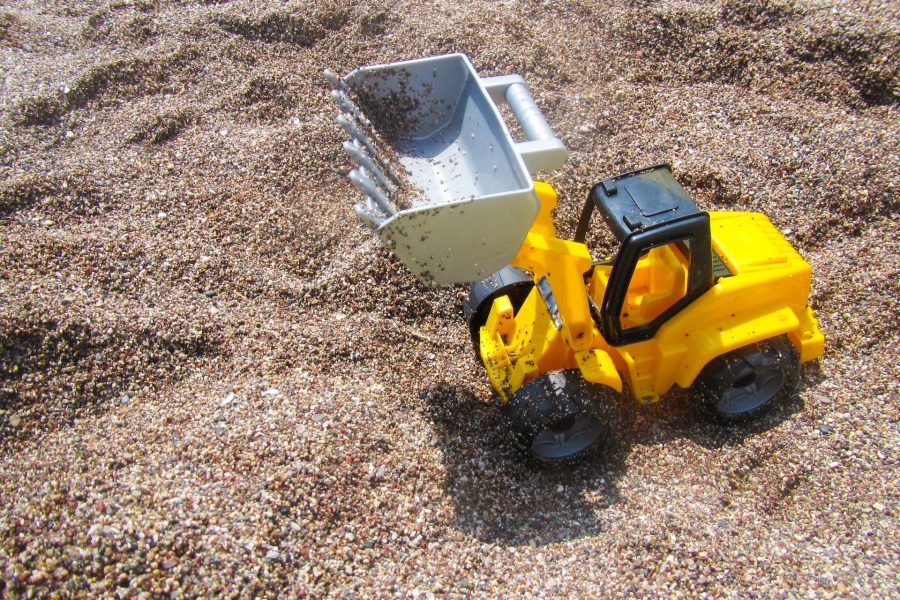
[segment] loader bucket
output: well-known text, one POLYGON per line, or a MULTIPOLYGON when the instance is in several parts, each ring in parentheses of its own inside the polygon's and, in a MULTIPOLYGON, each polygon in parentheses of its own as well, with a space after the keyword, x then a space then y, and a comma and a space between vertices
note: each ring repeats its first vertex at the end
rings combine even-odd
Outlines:
POLYGON ((531 174, 561 166, 567 158, 566 149, 553 133, 520 76, 512 75, 480 79, 465 55, 449 55, 361 68, 340 79, 325 70, 333 88, 332 95, 343 112, 337 119, 351 138, 343 146, 357 166, 348 176, 365 198, 355 209, 359 218, 376 232, 411 271, 423 282, 433 286, 478 281, 508 264, 516 254, 539 208, 531 174), (529 140, 514 142, 496 106, 506 101, 529 140))

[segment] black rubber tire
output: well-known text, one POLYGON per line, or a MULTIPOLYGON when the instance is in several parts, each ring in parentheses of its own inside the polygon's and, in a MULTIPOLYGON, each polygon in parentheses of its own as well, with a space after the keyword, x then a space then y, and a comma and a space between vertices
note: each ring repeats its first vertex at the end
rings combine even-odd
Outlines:
POLYGON ((577 370, 567 370, 548 373, 540 376, 522 386, 503 408, 516 448, 543 464, 565 464, 583 457, 600 447, 606 438, 606 424, 601 415, 602 408, 601 388, 585 382, 577 370))
POLYGON ((482 281, 471 284, 469 297, 464 307, 464 311, 467 321, 472 341, 476 354, 480 358, 480 329, 486 322, 494 299, 505 295, 509 296, 513 309, 517 311, 521 307, 534 285, 532 277, 525 270, 507 266, 482 281))
POLYGON ((796 350, 787 338, 782 336, 730 352, 711 361, 703 370, 693 385, 693 389, 703 408, 720 421, 729 422, 744 421, 759 415, 779 401, 796 393, 799 376, 799 358, 796 350))

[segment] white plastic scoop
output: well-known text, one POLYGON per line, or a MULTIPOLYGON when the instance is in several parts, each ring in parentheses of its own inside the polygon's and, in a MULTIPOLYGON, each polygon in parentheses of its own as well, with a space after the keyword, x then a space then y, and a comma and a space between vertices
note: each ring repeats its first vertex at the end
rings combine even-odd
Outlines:
POLYGON ((567 150, 554 134, 520 76, 512 75, 480 79, 465 54, 450 55, 360 68, 339 79, 326 70, 334 98, 343 111, 338 120, 351 138, 343 146, 358 167, 350 173, 350 181, 361 190, 366 200, 356 206, 357 215, 381 237, 420 280, 431 286, 478 281, 510 263, 518 250, 539 208, 531 174, 560 167, 567 160, 567 150), (508 102, 528 141, 514 143, 496 105, 508 102))

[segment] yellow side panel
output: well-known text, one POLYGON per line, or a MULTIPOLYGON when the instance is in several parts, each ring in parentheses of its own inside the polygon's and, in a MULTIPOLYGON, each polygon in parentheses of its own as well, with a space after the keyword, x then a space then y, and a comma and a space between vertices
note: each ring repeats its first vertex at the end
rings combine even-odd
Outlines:
POLYGON ((576 362, 583 376, 587 381, 608 386, 621 393, 622 389, 622 381, 609 354, 599 348, 575 353, 576 362))
POLYGON ((811 267, 764 215, 756 213, 730 213, 714 212, 710 214, 714 248, 734 275, 720 279, 714 287, 675 317, 661 329, 656 338, 662 352, 683 352, 684 356, 673 382, 685 387, 689 386, 705 365, 715 357, 734 349, 787 333, 805 361, 817 357, 817 343, 823 340, 807 305, 811 279, 811 267))
POLYGON ((487 321, 479 332, 481 358, 493 386, 505 402, 525 383, 541 373, 575 367, 571 363, 571 352, 566 348, 554 326, 543 302, 535 287, 526 299, 516 316, 512 318, 512 307, 507 296, 495 299, 487 321), (507 311, 511 318, 503 318, 507 311))
MULTIPOLYGON (((802 361, 811 360, 821 355, 824 339, 807 304, 812 269, 764 215, 755 213, 714 213, 710 214, 713 247, 734 275, 720 278, 715 286, 663 325, 652 340, 614 349, 622 355, 626 376, 636 398, 643 402, 652 401, 676 383, 683 387, 689 387, 706 364, 722 354, 744 346, 786 334, 798 350, 802 361)), ((601 273, 595 284, 606 284, 601 273)))
POLYGON ((790 332, 790 337, 793 344, 800 349, 800 361, 805 362, 819 358, 824 352, 824 336, 818 327, 818 323, 811 308, 807 308, 805 312, 800 319, 800 326, 797 330, 790 332))

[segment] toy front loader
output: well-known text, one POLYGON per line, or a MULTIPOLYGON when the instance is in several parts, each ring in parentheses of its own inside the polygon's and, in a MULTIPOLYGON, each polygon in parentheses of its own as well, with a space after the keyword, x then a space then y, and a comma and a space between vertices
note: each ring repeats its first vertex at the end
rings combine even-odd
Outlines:
POLYGON ((517 446, 543 462, 568 461, 590 450, 604 435, 600 408, 627 385, 638 402, 654 402, 674 385, 693 388, 702 405, 723 420, 740 420, 756 414, 793 390, 801 362, 820 356, 824 342, 808 303, 810 267, 763 215, 752 213, 709 213, 699 210, 664 164, 604 179, 590 191, 574 241, 557 238, 551 215, 558 198, 550 185, 532 180, 533 173, 560 167, 568 156, 518 75, 480 79, 465 55, 457 54, 358 69, 341 79, 326 71, 343 114, 338 119, 351 138, 343 145, 358 167, 348 175, 365 197, 355 211, 420 280, 431 286, 472 282, 466 314, 474 345, 503 406, 517 446), (596 262, 583 241, 596 209, 622 244, 614 259, 596 262), (506 102, 528 139, 514 143, 496 107, 506 102))

